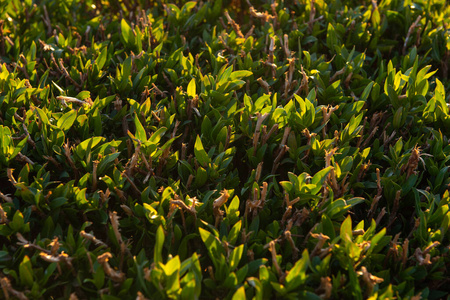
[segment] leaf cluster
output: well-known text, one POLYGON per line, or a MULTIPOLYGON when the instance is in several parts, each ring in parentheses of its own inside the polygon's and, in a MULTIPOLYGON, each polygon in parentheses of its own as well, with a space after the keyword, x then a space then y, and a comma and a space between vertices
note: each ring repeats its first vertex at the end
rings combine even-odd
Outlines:
POLYGON ((394 298, 403 299, 439 299, 448 294, 450 203, 449 187, 450 125, 448 68, 450 45, 448 28, 450 9, 445 1, 284 1, 128 1, 49 1, 0 1, 0 281, 4 298, 35 299, 58 298, 145 299, 361 299, 394 298))

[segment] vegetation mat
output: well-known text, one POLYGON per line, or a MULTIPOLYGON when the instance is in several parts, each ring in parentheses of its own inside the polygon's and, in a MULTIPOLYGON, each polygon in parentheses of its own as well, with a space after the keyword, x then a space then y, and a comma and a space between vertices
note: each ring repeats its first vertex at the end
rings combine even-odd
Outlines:
POLYGON ((448 88, 450 37, 450 9, 445 0, 325 1, 321 0, 271 1, 222 0, 197 2, 73 0, 56 1, 2 0, 0 4, 0 271, 2 298, 11 299, 438 299, 449 297, 449 208, 450 124, 448 88))

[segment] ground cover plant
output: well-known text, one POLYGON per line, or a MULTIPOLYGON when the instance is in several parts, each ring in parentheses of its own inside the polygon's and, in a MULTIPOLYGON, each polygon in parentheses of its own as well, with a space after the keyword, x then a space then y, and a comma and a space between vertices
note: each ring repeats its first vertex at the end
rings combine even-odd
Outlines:
POLYGON ((448 66, 450 45, 450 9, 444 0, 412 1, 333 1, 311 0, 284 1, 224 0, 191 2, 143 1, 11 1, 0 1, 0 279, 3 299, 338 299, 441 299, 449 295, 449 202, 450 131, 448 66))

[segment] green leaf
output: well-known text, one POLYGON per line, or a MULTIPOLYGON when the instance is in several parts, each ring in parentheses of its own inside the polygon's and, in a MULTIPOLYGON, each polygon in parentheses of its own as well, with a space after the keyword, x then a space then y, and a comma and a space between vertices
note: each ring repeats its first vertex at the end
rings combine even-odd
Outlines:
POLYGON ((107 60, 107 54, 108 50, 105 46, 97 58, 96 63, 100 71, 102 69, 105 64, 107 60))
POLYGON ((287 290, 291 291, 297 288, 301 285, 305 283, 306 279, 306 271, 310 263, 309 254, 307 249, 305 249, 302 254, 302 256, 289 271, 288 276, 287 274, 285 282, 287 290))
POLYGON ((334 48, 337 44, 338 46, 338 40, 336 34, 336 32, 334 26, 330 23, 328 23, 326 41, 327 46, 334 54, 334 48))
POLYGON ((250 71, 246 70, 240 70, 238 71, 232 72, 230 76, 230 80, 233 81, 237 79, 239 79, 253 75, 254 74, 250 71))
POLYGON ((196 171, 195 180, 194 182, 196 187, 198 188, 203 186, 206 182, 208 180, 208 176, 207 172, 204 168, 199 166, 196 171))
POLYGON ((132 59, 133 58, 129 57, 125 59, 122 65, 122 78, 120 83, 120 87, 123 88, 127 85, 126 84, 128 81, 131 74, 132 68, 132 59))
POLYGON ((148 140, 150 143, 155 144, 159 143, 159 142, 161 138, 165 133, 167 130, 167 128, 166 127, 162 127, 160 128, 152 134, 152 135, 148 140))
POLYGON ((189 84, 188 83, 187 92, 188 96, 193 97, 197 96, 196 95, 196 83, 194 78, 192 79, 191 80, 189 84))
POLYGON ((199 232, 202 240, 206 246, 209 255, 215 267, 217 268, 221 267, 221 264, 225 263, 224 258, 224 249, 220 241, 212 234, 208 231, 200 227, 199 228, 199 232))
POLYGON ((219 87, 225 83, 225 82, 229 80, 229 76, 230 77, 232 72, 233 66, 231 66, 221 72, 220 74, 217 81, 217 87, 219 87))
POLYGON ((311 190, 312 195, 313 194, 317 194, 320 190, 328 175, 332 167, 330 166, 326 168, 325 168, 318 172, 314 175, 311 181, 311 184, 317 186, 311 190))
POLYGON ((42 122, 46 125, 49 124, 49 120, 47 116, 47 114, 45 114, 43 110, 37 107, 34 108, 38 116, 41 121, 42 122))
POLYGON ((232 300, 244 300, 246 299, 245 288, 246 287, 242 286, 241 287, 237 289, 237 290, 233 295, 232 300))
MULTIPOLYGON (((94 273, 93 282, 98 290, 102 288, 104 284, 105 278, 105 274, 103 269, 100 265, 94 273)), ((87 255, 90 255, 88 252, 87 255)))
MULTIPOLYGON (((232 245, 234 245, 236 242, 239 236, 242 226, 242 222, 240 219, 232 228, 229 233, 227 239, 228 237, 228 242, 232 245)), ((237 198, 237 197, 238 196, 234 197, 237 198)))
MULTIPOLYGON (((18 154, 24 147, 27 142, 28 138, 29 137, 24 137, 14 148, 14 150, 10 156, 9 159, 10 160, 14 159, 18 154)), ((1 136, 4 138, 5 138, 5 136, 1 136)))
POLYGON ((120 152, 116 152, 118 153, 113 153, 109 154, 102 158, 102 159, 98 165, 97 170, 97 176, 103 174, 106 169, 111 166, 114 166, 111 164, 120 154, 120 152))
POLYGON ((360 98, 361 101, 365 101, 367 100, 369 96, 373 86, 375 82, 373 81, 371 81, 365 88, 360 98))
POLYGON ((136 129, 136 133, 135 135, 136 139, 137 139, 142 142, 146 142, 147 140, 147 136, 145 130, 140 121, 137 114, 136 115, 135 113, 134 122, 136 129))
POLYGON ((9 223, 10 228, 14 231, 17 232, 21 230, 24 225, 24 217, 21 211, 17 210, 14 215, 13 218, 12 222, 9 223))
POLYGON ((73 124, 76 119, 77 115, 77 111, 75 110, 71 110, 59 118, 57 123, 57 127, 64 131, 66 131, 71 128, 73 124))
POLYGON ((204 150, 202 142, 199 136, 197 135, 196 141, 194 147, 194 153, 196 158, 201 165, 205 167, 211 162, 211 160, 206 151, 204 150))
POLYGON ((66 92, 59 86, 54 82, 52 80, 52 84, 57 88, 60 93, 60 95, 66 95, 66 92))
POLYGON ((82 100, 86 99, 90 97, 90 92, 88 91, 81 91, 81 92, 77 94, 75 98, 80 99, 78 100, 82 100))
POLYGON ((121 29, 122 37, 127 45, 130 41, 131 43, 134 39, 134 35, 132 29, 125 20, 125 18, 122 18, 121 23, 121 29))
POLYGON ((229 257, 229 261, 230 271, 234 271, 237 267, 241 259, 243 253, 244 247, 243 243, 242 245, 241 245, 237 247, 232 250, 229 257))
POLYGON ((181 265, 180 260, 178 255, 168 261, 166 265, 161 265, 166 277, 165 284, 165 289, 167 294, 173 294, 181 292, 180 289, 180 285, 179 274, 181 265))
POLYGON ((160 262, 162 262, 162 250, 165 238, 163 227, 160 225, 157 230, 156 235, 155 247, 154 252, 154 263, 156 264, 160 262))
POLYGON ((352 241, 353 234, 352 233, 352 221, 350 216, 347 216, 347 217, 341 225, 340 232, 341 241, 342 240, 348 242, 346 243, 351 243, 352 241))
POLYGON ((33 276, 33 271, 31 262, 28 256, 26 254, 24 258, 22 261, 19 266, 19 273, 20 281, 23 286, 31 287, 32 286, 34 281, 33 276))

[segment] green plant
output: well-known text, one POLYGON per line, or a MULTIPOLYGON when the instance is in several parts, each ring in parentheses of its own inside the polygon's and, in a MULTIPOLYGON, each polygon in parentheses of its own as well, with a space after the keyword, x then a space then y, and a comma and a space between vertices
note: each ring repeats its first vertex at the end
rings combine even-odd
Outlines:
POLYGON ((448 295, 449 239, 449 100, 448 62, 450 46, 447 26, 450 10, 445 1, 320 1, 160 1, 149 3, 142 1, 11 1, 0 1, 0 279, 6 299, 87 298, 250 299, 414 298, 439 299, 448 295))

